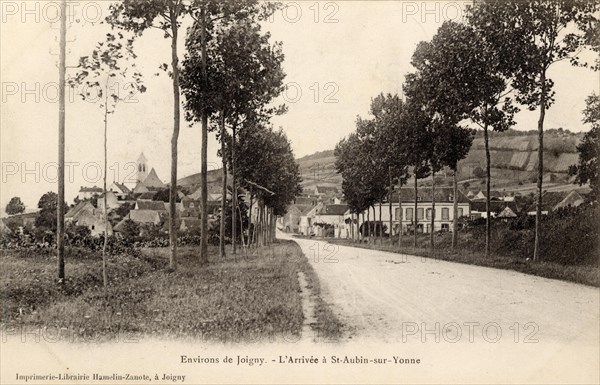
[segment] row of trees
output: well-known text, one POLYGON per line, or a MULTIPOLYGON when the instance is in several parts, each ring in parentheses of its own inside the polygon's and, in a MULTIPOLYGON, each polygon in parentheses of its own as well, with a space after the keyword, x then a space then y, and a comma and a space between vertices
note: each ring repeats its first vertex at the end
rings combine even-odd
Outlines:
MULTIPOLYGON (((490 158, 489 131, 505 131, 515 124, 514 119, 519 104, 540 112, 538 126, 539 148, 538 155, 536 236, 533 260, 538 259, 540 233, 543 178, 543 140, 545 112, 554 102, 553 83, 547 72, 553 64, 565 60, 579 66, 590 66, 580 58, 584 47, 599 52, 599 25, 595 15, 599 4, 582 0, 545 0, 526 2, 515 0, 480 0, 469 8, 466 23, 444 22, 431 41, 419 43, 410 62, 417 71, 407 75, 404 86, 406 101, 395 95, 379 95, 371 101, 371 119, 357 119, 356 131, 338 144, 335 151, 337 168, 343 178, 343 192, 353 212, 360 213, 381 202, 387 195, 391 219, 393 186, 402 186, 412 175, 415 189, 414 247, 416 243, 418 179, 432 176, 432 197, 435 192, 435 173, 445 166, 454 172, 454 230, 456 228, 458 190, 457 185, 457 165, 466 155, 472 143, 473 132, 469 127, 477 126, 483 130, 486 158, 486 239, 485 254, 489 255, 490 221, 490 158)), ((456 245, 457 235, 455 230, 451 244, 456 245)), ((591 67, 598 70, 599 64, 597 60, 591 67)), ((434 248, 432 231, 430 242, 434 248)), ((401 245, 402 231, 398 232, 401 245)), ((398 225, 402 228, 402 217, 398 225)))
MULTIPOLYGON (((177 253, 176 202, 178 196, 177 177, 178 141, 181 122, 180 108, 182 104, 191 126, 198 122, 202 133, 201 166, 201 234, 208 234, 207 176, 208 132, 215 129, 221 145, 219 153, 223 160, 223 204, 220 217, 224 217, 227 192, 227 169, 233 176, 233 192, 231 202, 231 217, 236 218, 239 214, 237 199, 240 187, 248 189, 261 206, 266 207, 259 223, 264 227, 264 220, 274 223, 273 216, 280 215, 299 189, 299 174, 289 142, 283 133, 272 129, 269 123, 270 116, 285 112, 284 106, 271 107, 270 103, 282 92, 284 75, 282 67, 283 56, 280 43, 270 43, 270 34, 261 31, 260 22, 270 16, 281 5, 277 3, 265 3, 254 0, 230 1, 202 0, 127 0, 111 5, 106 22, 113 30, 98 44, 90 55, 81 58, 77 73, 69 79, 70 86, 87 85, 86 89, 95 89, 104 101, 101 105, 104 121, 104 148, 105 166, 107 157, 106 139, 108 134, 109 118, 124 95, 112 94, 114 82, 121 82, 132 85, 131 93, 145 91, 141 74, 135 71, 135 40, 151 28, 159 29, 171 43, 170 51, 171 63, 160 66, 172 79, 173 101, 173 132, 171 140, 171 171, 169 189, 170 268, 175 270, 177 253), (187 30, 185 59, 180 63, 178 41, 183 22, 191 22, 192 26, 187 30), (267 163, 260 157, 273 156, 267 163), (252 149, 243 154, 248 145, 252 149), (183 104, 180 97, 182 93, 185 98, 183 104)), ((200 264, 208 263, 208 237, 203 235, 200 250, 200 264)), ((225 221, 221 220, 221 255, 224 256, 225 221)), ((236 221, 232 220, 233 248, 235 253, 236 221)), ((59 281, 64 277, 64 271, 59 271, 59 281)), ((104 212, 104 218, 108 223, 108 213, 104 212)), ((106 172, 103 185, 106 192, 106 172)))

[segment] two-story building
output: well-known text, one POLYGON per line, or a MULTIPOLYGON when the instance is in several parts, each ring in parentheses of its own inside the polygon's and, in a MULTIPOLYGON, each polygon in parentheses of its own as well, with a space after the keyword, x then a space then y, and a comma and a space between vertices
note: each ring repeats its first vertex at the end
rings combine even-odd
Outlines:
MULTIPOLYGON (((434 197, 430 187, 420 187, 416 196, 413 187, 404 187, 392 193, 392 234, 398 234, 400 219, 402 223, 402 229, 403 233, 413 232, 415 219, 417 232, 428 233, 435 231, 453 231, 454 212, 453 208, 454 200, 454 189, 450 187, 436 187, 434 197), (432 229, 431 223, 432 215, 434 221, 432 229), (432 207, 435 201, 435 213, 432 207), (415 213, 415 202, 417 207, 415 213)), ((371 209, 369 221, 381 222, 386 228, 385 233, 390 234, 389 223, 390 219, 389 208, 389 202, 384 202, 380 216, 378 207, 373 215, 373 209, 371 209)), ((458 211, 457 218, 470 216, 470 201, 462 192, 458 191, 458 211)), ((358 216, 358 229, 367 219, 367 214, 365 210, 364 219, 362 214, 358 216)))

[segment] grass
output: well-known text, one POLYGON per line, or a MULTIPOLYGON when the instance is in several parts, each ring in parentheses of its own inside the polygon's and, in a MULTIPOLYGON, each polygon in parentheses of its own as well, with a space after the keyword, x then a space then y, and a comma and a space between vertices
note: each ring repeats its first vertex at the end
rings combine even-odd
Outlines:
POLYGON ((443 241, 436 237, 437 248, 432 252, 429 247, 429 235, 423 235, 419 236, 417 249, 413 247, 413 236, 403 236, 403 248, 399 250, 396 242, 390 245, 389 239, 377 240, 378 243, 356 243, 350 240, 342 239, 326 239, 327 241, 337 244, 396 253, 419 256, 454 262, 515 271, 551 279, 556 279, 593 286, 600 287, 600 270, 599 266, 575 265, 567 265, 551 262, 536 262, 522 258, 503 256, 492 253, 487 259, 482 251, 458 247, 455 251, 443 241))
POLYGON ((295 242, 276 242, 272 247, 254 250, 245 259, 241 255, 219 259, 217 247, 209 247, 209 264, 203 267, 198 264, 197 247, 179 247, 178 266, 176 272, 168 272, 167 265, 169 250, 165 248, 146 249, 126 255, 111 256, 108 263, 109 285, 106 290, 102 287, 100 255, 94 254, 67 255, 67 281, 60 287, 56 282, 56 259, 49 255, 29 255, 5 253, 2 257, 2 272, 0 279, 2 290, 2 324, 29 328, 62 328, 73 333, 76 340, 110 341, 125 336, 140 338, 151 336, 162 338, 180 338, 218 342, 241 342, 279 340, 283 337, 299 337, 304 319, 297 275, 299 270, 304 272, 312 288, 318 321, 314 326, 319 334, 328 338, 339 336, 341 326, 327 305, 320 299, 318 278, 295 242))

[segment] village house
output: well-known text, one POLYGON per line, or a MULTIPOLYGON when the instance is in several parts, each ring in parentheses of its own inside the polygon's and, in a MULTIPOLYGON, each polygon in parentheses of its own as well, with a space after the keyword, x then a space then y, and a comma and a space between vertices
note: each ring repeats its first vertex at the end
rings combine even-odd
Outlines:
POLYGON ((106 228, 110 236, 112 233, 112 227, 109 223, 105 223, 102 209, 98 209, 93 206, 89 200, 79 202, 65 214, 65 222, 87 227, 93 236, 104 234, 106 228))
POLYGON ((313 227, 314 219, 315 218, 317 209, 323 205, 320 202, 318 205, 308 209, 300 215, 299 228, 299 233, 306 236, 314 235, 314 231, 313 227))
POLYGON ((119 200, 126 200, 129 196, 129 195, 132 191, 126 186, 123 184, 119 183, 115 181, 108 188, 108 190, 114 193, 119 200))
POLYGON ((287 213, 282 217, 278 218, 278 221, 282 230, 288 232, 298 233, 300 229, 301 216, 305 213, 311 210, 315 206, 309 205, 293 204, 288 207, 287 213))
POLYGON ((130 219, 135 222, 141 224, 149 224, 158 225, 162 223, 164 216, 162 215, 165 211, 160 211, 148 209, 137 209, 135 210, 131 210, 128 215, 128 219, 130 219))
POLYGON ((136 202, 134 210, 145 210, 162 211, 166 211, 165 204, 164 202, 160 201, 138 200, 136 202))
MULTIPOLYGON (((490 200, 490 217, 496 217, 507 209, 509 210, 503 214, 507 215, 511 212, 516 215, 519 211, 517 204, 513 201, 490 200)), ((476 201, 470 201, 470 218, 487 218, 486 201, 476 201)))
POLYGON ((301 196, 297 196, 294 200, 294 204, 308 206, 315 206, 318 202, 318 198, 313 196, 307 195, 299 195, 301 196))
POLYGON ((318 226, 321 224, 331 225, 333 228, 333 236, 337 238, 345 237, 346 233, 345 218, 344 214, 347 212, 348 208, 347 204, 320 204, 315 212, 313 223, 317 228, 317 235, 322 235, 324 225, 318 226))
POLYGON ((338 194, 338 189, 336 186, 332 186, 316 185, 314 191, 315 195, 320 196, 329 196, 338 194))
MULTIPOLYGON (((110 191, 106 192, 107 208, 109 211, 111 210, 119 207, 122 203, 114 192, 110 191)), ((102 210, 104 209, 104 194, 103 194, 98 197, 97 204, 98 208, 102 210)))
POLYGON ((79 200, 86 200, 90 199, 96 195, 97 196, 103 193, 103 189, 100 187, 95 186, 91 187, 87 187, 81 186, 78 195, 79 200))
MULTIPOLYGON (((435 199, 432 199, 431 188, 420 188, 416 197, 417 209, 416 215, 417 223, 417 231, 423 233, 429 233, 432 231, 453 231, 453 211, 454 189, 451 187, 436 187, 435 192, 435 199), (434 226, 432 230, 431 223, 432 214, 434 217, 434 226), (435 213, 433 213, 432 204, 435 200, 435 213)), ((414 209, 415 201, 415 193, 413 187, 404 187, 392 194, 392 209, 393 235, 398 234, 398 222, 402 218, 402 229, 403 233, 408 233, 413 231, 415 215, 414 209), (402 198, 401 211, 399 205, 399 195, 402 198)), ((458 193, 458 218, 470 216, 470 201, 460 190, 458 193)), ((379 208, 376 209, 376 218, 373 218, 373 211, 371 208, 370 217, 370 221, 381 221, 384 226, 388 226, 390 218, 389 211, 389 206, 387 202, 383 204, 381 218, 379 218, 379 208)), ((364 220, 362 214, 358 216, 358 229, 367 219, 367 214, 365 210, 364 215, 364 220)), ((389 234, 390 230, 386 228, 386 233, 389 234)))
MULTIPOLYGON (((576 191, 574 190, 569 192, 565 191, 555 192, 551 192, 547 191, 542 194, 542 202, 543 202, 541 210, 543 215, 547 215, 550 211, 555 211, 562 208, 577 207, 585 202, 585 199, 576 191)), ((533 203, 527 210, 528 215, 536 216, 537 208, 536 203, 533 203)))

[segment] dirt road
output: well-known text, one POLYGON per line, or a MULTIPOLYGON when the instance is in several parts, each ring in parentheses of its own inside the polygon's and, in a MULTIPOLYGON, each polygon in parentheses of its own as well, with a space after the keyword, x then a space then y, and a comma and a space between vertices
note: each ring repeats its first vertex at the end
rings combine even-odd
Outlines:
POLYGON ((341 321, 348 326, 347 338, 361 338, 388 341, 434 340, 437 336, 441 341, 468 340, 470 334, 475 338, 494 341, 498 332, 502 333, 501 338, 521 342, 545 341, 554 343, 599 344, 599 290, 595 288, 508 271, 448 262, 425 258, 329 244, 323 241, 295 239, 311 262, 321 281, 323 299, 331 304, 341 321), (459 330, 463 335, 458 338, 459 330))

